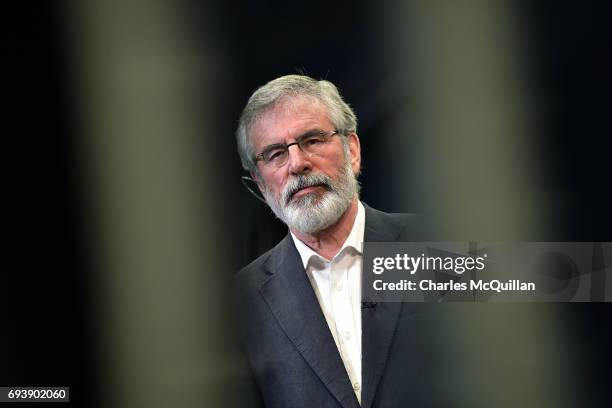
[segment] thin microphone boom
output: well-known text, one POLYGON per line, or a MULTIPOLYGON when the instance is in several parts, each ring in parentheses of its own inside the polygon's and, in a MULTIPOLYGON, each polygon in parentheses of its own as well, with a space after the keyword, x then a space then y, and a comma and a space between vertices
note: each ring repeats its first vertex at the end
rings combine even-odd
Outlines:
POLYGON ((254 189, 249 186, 248 182, 250 182, 254 184, 256 184, 255 180, 247 176, 241 176, 241 181, 242 183, 249 192, 260 201, 267 205, 267 203, 261 194, 256 193, 254 189))

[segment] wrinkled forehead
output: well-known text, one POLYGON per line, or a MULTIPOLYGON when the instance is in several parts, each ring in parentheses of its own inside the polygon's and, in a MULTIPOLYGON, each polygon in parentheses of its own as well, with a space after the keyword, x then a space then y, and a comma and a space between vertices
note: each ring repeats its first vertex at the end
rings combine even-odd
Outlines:
POLYGON ((328 108, 320 101, 314 97, 304 96, 294 96, 281 99, 271 106, 258 116, 251 127, 250 136, 252 145, 255 147, 266 144, 282 142, 282 139, 290 139, 300 135, 304 131, 312 129, 330 130, 332 126, 328 108))

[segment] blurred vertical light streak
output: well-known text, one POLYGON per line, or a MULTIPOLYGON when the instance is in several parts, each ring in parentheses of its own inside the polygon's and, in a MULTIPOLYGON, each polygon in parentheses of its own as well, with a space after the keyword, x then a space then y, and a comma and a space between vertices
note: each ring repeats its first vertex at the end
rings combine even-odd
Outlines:
MULTIPOLYGON (((527 125, 524 68, 521 62, 521 46, 516 17, 510 1, 475 0, 471 1, 438 0, 434 1, 386 2, 383 14, 387 70, 396 74, 394 92, 413 103, 401 104, 386 130, 387 150, 401 148, 406 159, 393 164, 405 202, 413 202, 416 195, 421 212, 427 215, 428 234, 436 240, 471 240, 488 241, 537 240, 550 230, 541 217, 545 199, 537 190, 539 171, 533 149, 536 133, 527 125)), ((431 363, 444 367, 449 376, 439 381, 454 384, 457 391, 455 406, 572 406, 576 401, 570 391, 566 351, 569 339, 562 337, 560 320, 554 309, 538 305, 439 305, 446 316, 443 330, 447 332, 448 344, 443 346, 456 352, 445 354, 441 349, 440 360, 431 363), (510 388, 523 391, 508 394, 510 388), (458 356, 462 358, 448 359, 444 356, 458 356)))
POLYGON ((429 2, 407 2, 402 8, 410 23, 396 21, 396 34, 409 40, 392 49, 401 53, 397 57, 411 81, 404 83, 414 103, 404 115, 399 115, 394 134, 410 129, 418 140, 402 139, 413 160, 418 160, 422 182, 417 191, 406 189, 406 193, 419 195, 422 208, 434 214, 439 233, 450 239, 510 240, 531 238, 543 234, 549 226, 543 224, 540 211, 545 199, 537 189, 540 172, 533 149, 537 136, 527 123, 528 111, 533 105, 527 100, 524 79, 525 64, 521 58, 528 54, 521 48, 518 24, 509 1, 479 1, 458 2, 440 0, 429 2))
POLYGON ((101 354, 93 357, 102 369, 99 386, 102 406, 125 407, 222 407, 223 354, 216 346, 223 342, 224 314, 216 307, 224 301, 219 274, 226 272, 222 256, 229 253, 219 232, 223 230, 223 203, 211 199, 219 189, 214 178, 218 166, 213 137, 207 137, 205 149, 201 139, 215 133, 210 111, 214 95, 206 92, 211 74, 206 57, 214 57, 212 45, 199 38, 183 8, 187 2, 106 0, 67 3, 67 11, 74 23, 71 30, 78 75, 76 87, 80 92, 82 172, 91 218, 91 241, 96 269, 92 280, 101 324, 96 328, 101 354))

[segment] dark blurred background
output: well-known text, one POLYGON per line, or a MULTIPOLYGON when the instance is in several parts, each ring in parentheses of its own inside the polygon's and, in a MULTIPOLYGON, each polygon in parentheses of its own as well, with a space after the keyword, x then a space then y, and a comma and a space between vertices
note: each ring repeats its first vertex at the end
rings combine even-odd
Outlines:
MULTIPOLYGON (((0 331, 0 385, 70 385, 72 406, 221 406, 234 373, 227 299, 232 273, 272 246, 287 232, 240 184, 241 170, 233 135, 240 111, 255 88, 278 76, 298 72, 333 81, 357 113, 363 158, 362 200, 384 211, 428 213, 434 221, 433 232, 441 239, 564 241, 611 241, 612 221, 608 207, 609 192, 610 8, 605 2, 502 1, 432 2, 370 1, 289 3, 275 0, 245 1, 46 2, 11 6, 2 16, 8 31, 3 37, 6 139, 5 230, 8 240, 0 285, 4 323, 0 331)), ((548 308, 560 331, 541 335, 544 343, 572 333, 563 352, 579 406, 607 406, 610 337, 608 304, 566 304, 548 308)))

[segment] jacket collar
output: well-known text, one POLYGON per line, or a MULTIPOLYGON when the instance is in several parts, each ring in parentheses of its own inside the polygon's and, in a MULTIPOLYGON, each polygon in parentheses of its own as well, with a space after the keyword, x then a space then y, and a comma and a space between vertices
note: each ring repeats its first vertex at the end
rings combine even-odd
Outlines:
MULTIPOLYGON (((385 366, 388 359, 393 337, 402 305, 399 301, 392 303, 377 303, 374 307, 362 308, 362 388, 361 403, 362 407, 371 407, 385 366)), ((393 242, 399 240, 408 223, 406 214, 390 214, 379 211, 365 205, 366 213, 366 225, 364 242, 393 242)))
POLYGON ((265 266, 272 275, 260 286, 260 291, 274 316, 285 333, 312 369, 335 398, 344 408, 358 408, 359 404, 354 392, 333 338, 311 285, 306 274, 298 252, 291 238, 288 234, 275 249, 265 266))

